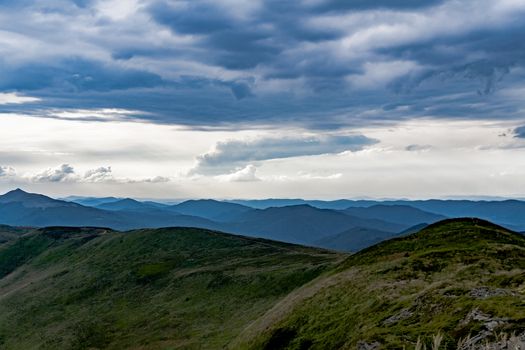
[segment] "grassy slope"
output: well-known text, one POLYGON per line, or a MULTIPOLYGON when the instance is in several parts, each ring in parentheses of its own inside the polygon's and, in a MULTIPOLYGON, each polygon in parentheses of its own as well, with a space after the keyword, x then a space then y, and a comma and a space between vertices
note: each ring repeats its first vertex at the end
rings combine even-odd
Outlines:
POLYGON ((361 340, 371 344, 378 341, 384 349, 413 348, 419 336, 428 343, 431 336, 441 331, 445 334, 444 347, 452 349, 460 338, 481 333, 487 328, 486 321, 469 320, 467 314, 476 309, 493 319, 504 318, 496 330, 509 333, 525 331, 525 238, 495 225, 475 219, 446 220, 432 225, 417 234, 381 243, 350 257, 331 273, 323 276, 292 293, 246 330, 236 342, 236 348, 265 349, 355 349, 361 340), (476 294, 487 290, 492 291, 485 297, 476 294))
POLYGON ((119 233, 108 230, 54 228, 41 230, 0 247, 0 349, 87 349, 91 348, 128 349, 216 349, 224 347, 251 322, 261 316, 279 300, 293 290, 316 277, 341 258, 339 254, 291 245, 218 233, 199 229, 167 229, 134 231, 129 233, 119 233))
POLYGON ((23 234, 28 232, 29 230, 24 229, 20 228, 16 228, 4 225, 0 225, 0 246, 8 242, 16 239, 23 234))

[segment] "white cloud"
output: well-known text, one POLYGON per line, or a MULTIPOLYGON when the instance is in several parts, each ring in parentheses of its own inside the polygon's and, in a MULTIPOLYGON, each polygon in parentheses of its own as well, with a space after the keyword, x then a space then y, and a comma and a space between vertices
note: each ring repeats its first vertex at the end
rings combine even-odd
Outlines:
POLYGON ((257 169, 254 165, 250 164, 245 167, 240 169, 230 174, 220 175, 215 177, 220 181, 233 182, 248 182, 261 181, 261 179, 257 177, 256 173, 257 169))
POLYGON ((0 93, 0 105, 17 104, 22 104, 35 102, 40 101, 40 99, 35 97, 23 96, 16 93, 0 93))
POLYGON ((327 175, 312 173, 304 172, 300 172, 294 175, 284 175, 272 176, 267 179, 269 180, 287 182, 299 181, 318 180, 338 180, 344 177, 342 173, 329 174, 327 175))
POLYGON ((116 181, 118 181, 128 183, 166 183, 171 181, 172 180, 168 177, 160 176, 154 176, 156 177, 137 179, 120 179, 116 181))
POLYGON ((132 116, 134 120, 139 121, 141 120, 137 116, 145 114, 144 112, 113 108, 104 108, 102 109, 77 109, 69 110, 49 111, 45 116, 58 119, 85 121, 122 121, 129 120, 132 116))
MULTIPOLYGON (((35 175, 31 175, 23 177, 19 180, 28 180, 32 182, 43 183, 57 183, 62 182, 82 184, 87 184, 91 183, 96 184, 101 184, 103 183, 116 185, 121 184, 146 183, 162 183, 169 182, 171 178, 160 176, 150 177, 134 179, 135 178, 119 177, 115 177, 112 172, 112 167, 100 167, 87 170, 83 175, 79 175, 71 165, 67 164, 62 164, 61 166, 54 168, 49 168, 35 175)), ((1 171, 5 171, 6 176, 12 168, 0 167, 0 177, 3 176, 1 171)), ((10 172, 14 175, 14 169, 10 172)))
POLYGON ((31 180, 35 182, 58 182, 75 181, 79 178, 75 173, 74 168, 68 164, 63 164, 56 168, 49 168, 33 176, 31 180))
POLYGON ((82 181, 89 182, 104 182, 109 180, 113 180, 112 172, 111 167, 98 167, 100 168, 92 169, 87 171, 82 179, 82 181))
POLYGON ((388 61, 384 62, 368 62, 363 65, 363 73, 348 76, 347 81, 354 87, 365 89, 375 89, 384 87, 389 82, 396 78, 403 76, 411 72, 414 72, 418 70, 417 63, 410 61, 388 61))

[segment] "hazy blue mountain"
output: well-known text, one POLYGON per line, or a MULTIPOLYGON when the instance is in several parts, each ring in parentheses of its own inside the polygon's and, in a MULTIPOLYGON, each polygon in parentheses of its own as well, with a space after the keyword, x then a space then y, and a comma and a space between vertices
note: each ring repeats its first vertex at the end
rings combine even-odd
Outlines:
MULTIPOLYGON (((525 203, 517 200, 496 202, 450 201, 433 200, 425 201, 390 201, 381 203, 370 201, 309 201, 320 206, 324 205, 341 206, 350 202, 354 205, 344 210, 321 209, 307 204, 256 209, 236 203, 207 200, 192 200, 169 206, 153 202, 141 202, 133 199, 99 198, 102 203, 95 207, 85 206, 77 203, 54 199, 43 195, 28 193, 18 189, 0 196, 0 224, 15 226, 89 226, 106 227, 118 230, 127 230, 141 228, 178 227, 192 227, 212 229, 252 236, 268 238, 286 242, 319 245, 347 250, 356 250, 380 240, 415 231, 446 216, 451 217, 475 216, 491 220, 501 225, 520 231, 525 230, 525 203)), ((302 201, 296 199, 278 200, 256 201, 257 205, 268 204, 276 201, 280 203, 302 201)), ((92 197, 91 203, 96 203, 92 197)))
MULTIPOLYGON (((452 218, 457 217, 477 217, 494 222, 498 224, 514 230, 521 231, 525 230, 525 202, 518 200, 492 201, 449 200, 418 200, 416 201, 394 201, 376 202, 376 204, 389 205, 407 205, 425 211, 452 218)), ((362 203, 358 201, 353 203, 360 206, 362 203)))
POLYGON ((234 223, 229 223, 225 228, 230 232, 238 233, 295 243, 311 244, 322 238, 333 235, 354 227, 366 227, 372 229, 382 230, 394 233, 406 229, 410 225, 403 225, 375 219, 366 219, 355 217, 333 210, 315 208, 309 205, 295 205, 297 206, 277 207, 265 209, 258 209, 249 211, 238 217, 234 223))
POLYGON ((316 246, 341 251, 347 251, 349 252, 361 250, 377 243, 401 235, 398 233, 387 232, 370 228, 358 227, 353 227, 337 234, 326 237, 323 238, 314 242, 315 247, 316 246))
POLYGON ((445 216, 428 212, 406 205, 386 205, 381 204, 377 205, 374 205, 370 207, 351 207, 343 211, 344 213, 362 218, 379 219, 390 222, 413 226, 418 224, 425 223, 430 224, 445 219, 445 216))
POLYGON ((264 200, 235 200, 234 202, 255 208, 264 209, 270 207, 281 207, 290 205, 307 204, 319 208, 340 210, 350 208, 365 208, 379 205, 386 206, 408 206, 433 214, 451 218, 458 217, 477 217, 495 222, 501 225, 514 230, 521 231, 525 231, 525 201, 519 200, 487 201, 459 200, 387 200, 383 201, 375 200, 347 200, 325 201, 294 199, 266 199, 264 200))
POLYGON ((161 207, 153 204, 142 202, 130 198, 121 199, 116 201, 104 203, 102 204, 96 205, 96 208, 107 210, 116 211, 128 210, 132 211, 143 210, 159 210, 161 207))
POLYGON ((51 226, 55 225, 74 226, 102 226, 121 227, 125 224, 125 220, 119 218, 111 213, 94 208, 86 207, 76 203, 53 199, 44 195, 28 193, 18 189, 0 196, 0 223, 13 226, 51 226))
POLYGON ((426 223, 420 223, 422 224, 417 224, 407 229, 400 232, 399 235, 400 236, 408 235, 411 234, 416 233, 424 229, 430 225, 426 223))
POLYGON ((129 199, 119 200, 103 204, 99 208, 83 206, 77 203, 57 200, 42 195, 27 193, 21 190, 14 190, 0 197, 0 223, 15 226, 89 226, 106 227, 119 230, 126 230, 138 228, 153 228, 177 226, 205 228, 275 239, 280 241, 312 244, 321 238, 341 232, 353 227, 362 227, 391 232, 398 232, 411 226, 375 219, 363 219, 332 210, 320 209, 306 205, 292 206, 259 210, 236 204, 209 200, 189 201, 164 209, 160 209, 148 204, 129 199))
POLYGON ((430 200, 428 201, 415 201, 413 205, 421 209, 450 217, 479 217, 514 229, 525 230, 525 202, 516 200, 496 201, 480 201, 476 202, 470 201, 450 200, 444 201, 430 200))
POLYGON ((141 203, 147 204, 153 207, 165 209, 170 206, 169 204, 161 203, 153 201, 141 201, 141 203))
POLYGON ((233 200, 228 202, 240 204, 254 208, 261 209, 266 209, 272 207, 281 207, 299 205, 310 205, 317 208, 322 209, 329 209, 342 210, 347 208, 352 205, 353 201, 344 199, 340 200, 329 201, 315 200, 293 199, 263 199, 261 200, 233 200))
POLYGON ((123 198, 109 197, 91 197, 73 196, 69 196, 61 199, 63 200, 73 202, 86 206, 95 206, 100 205, 105 203, 109 203, 121 200, 123 198))
POLYGON ((216 221, 225 222, 233 220, 240 215, 253 210, 253 208, 234 203, 211 200, 189 200, 179 204, 170 207, 178 213, 188 215, 197 216, 216 221))
POLYGON ((81 205, 76 203, 53 199, 43 195, 28 193, 18 189, 0 196, 0 223, 13 226, 32 226, 36 227, 53 226, 87 226, 106 227, 119 230, 126 230, 138 228, 154 228, 172 226, 209 228, 218 229, 218 224, 204 218, 178 214, 174 212, 163 212, 157 209, 151 212, 144 210, 105 210, 81 205))
POLYGON ((79 205, 75 203, 65 201, 57 200, 51 198, 40 194, 28 193, 20 189, 16 189, 11 191, 10 191, 5 194, 0 196, 0 204, 4 204, 19 203, 25 208, 40 208, 63 207, 78 207, 79 205))

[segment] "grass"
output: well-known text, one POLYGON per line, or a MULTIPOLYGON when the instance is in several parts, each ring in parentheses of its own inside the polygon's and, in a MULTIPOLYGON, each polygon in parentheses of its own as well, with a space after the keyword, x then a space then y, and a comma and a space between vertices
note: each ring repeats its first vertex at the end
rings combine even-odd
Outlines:
POLYGON ((510 335, 525 333, 525 238, 488 222, 472 219, 442 221, 414 235, 383 242, 352 256, 311 248, 196 229, 183 228, 133 231, 122 233, 101 229, 50 228, 31 232, 0 246, 0 349, 187 349, 353 349, 373 345, 381 349, 456 349, 483 336, 475 345, 479 350, 486 341, 496 350, 499 343, 520 340, 510 335), (489 320, 497 323, 491 331, 487 330, 489 320))
POLYGON ((492 319, 503 319, 497 330, 508 334, 525 331, 524 275, 525 269, 525 238, 489 223, 477 220, 450 220, 431 226, 418 234, 385 242, 349 257, 329 274, 318 278, 315 283, 321 284, 328 280, 336 281, 319 290, 314 294, 301 297, 301 289, 295 292, 297 296, 293 307, 270 323, 265 323, 265 318, 272 318, 271 311, 252 326, 236 342, 239 348, 256 349, 354 349, 361 342, 381 344, 381 348, 390 349, 414 348, 418 341, 432 349, 432 342, 439 342, 439 349, 455 349, 459 340, 486 328, 485 323, 478 320, 467 320, 467 315, 474 310, 478 310, 492 319), (474 297, 473 292, 481 293, 487 289, 488 297, 474 297))
POLYGON ((0 349, 91 349, 96 348, 119 349, 215 349, 224 347, 249 323, 263 314, 278 300, 294 289, 315 278, 342 257, 336 253, 268 241, 228 235, 205 230, 177 229, 143 230, 126 233, 92 231, 88 230, 68 233, 67 229, 37 232, 0 249, 0 267, 4 277, 0 281, 0 349))

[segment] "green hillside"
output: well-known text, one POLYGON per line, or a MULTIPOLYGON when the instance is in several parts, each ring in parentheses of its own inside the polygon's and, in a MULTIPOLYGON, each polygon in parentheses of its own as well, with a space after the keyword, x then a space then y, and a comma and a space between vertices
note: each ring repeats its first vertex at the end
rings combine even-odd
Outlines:
MULTIPOLYGON (((346 255, 322 250, 198 229, 179 228, 135 231, 120 233, 105 229, 81 228, 50 228, 31 231, 0 246, 0 349, 272 349, 414 349, 418 340, 428 346, 442 335, 441 349, 457 349, 458 342, 463 341, 465 349, 481 349, 481 345, 515 335, 525 340, 525 237, 484 221, 473 219, 457 219, 435 223, 417 234, 384 242, 353 255, 346 255)), ((490 349, 508 349, 512 347, 493 347, 490 349)))
POLYGON ((102 229, 49 228, 36 231, 0 247, 0 349, 7 349, 207 349, 219 349, 224 347, 251 322, 261 316, 279 300, 293 290, 316 277, 342 258, 339 254, 287 244, 224 234, 200 229, 169 229, 147 230, 120 233, 102 229))
POLYGON ((16 239, 23 234, 27 232, 27 230, 12 227, 4 225, 0 225, 0 246, 8 242, 16 239))
MULTIPOLYGON (((293 292, 243 332, 235 342, 237 349, 415 349, 418 339, 430 347, 431 341, 443 336, 440 349, 457 349, 459 342, 463 342, 463 349, 481 349, 481 345, 515 335, 525 343, 525 237, 487 222, 475 219, 445 220, 430 226, 417 234, 381 243, 350 257, 331 272, 293 292)), ((507 347, 492 347, 489 349, 507 349, 507 347)))

